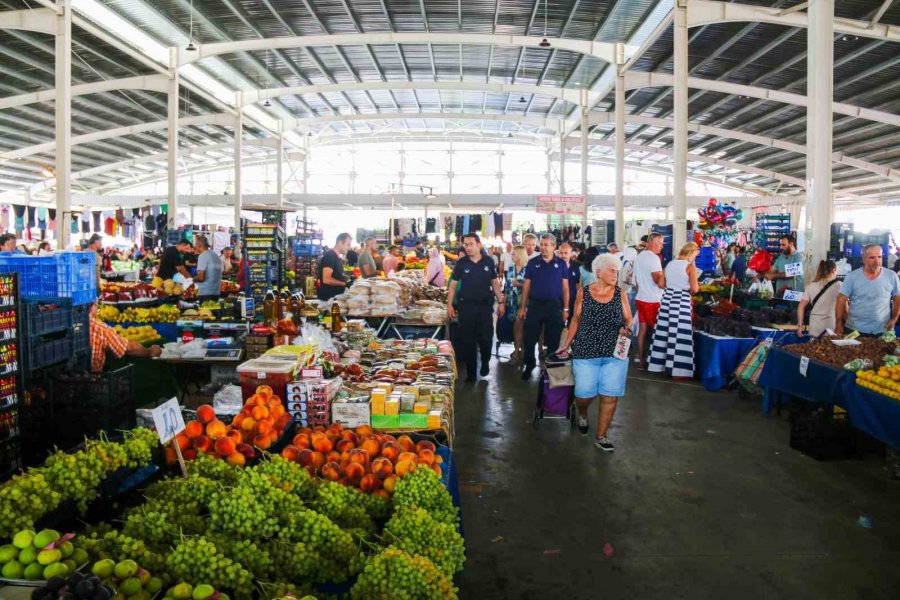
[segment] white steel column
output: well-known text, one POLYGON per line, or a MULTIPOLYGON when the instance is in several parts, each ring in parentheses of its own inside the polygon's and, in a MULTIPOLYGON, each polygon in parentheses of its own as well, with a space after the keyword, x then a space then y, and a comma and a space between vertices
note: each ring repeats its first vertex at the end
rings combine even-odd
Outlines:
POLYGON ((242 91, 236 92, 236 114, 234 120, 234 226, 237 240, 236 251, 239 252, 242 246, 241 233, 242 180, 242 144, 243 122, 243 112, 242 91))
MULTIPOLYGON (((310 160, 311 153, 311 149, 308 136, 305 139, 304 147, 305 151, 302 164, 302 190, 303 194, 308 194, 308 164, 310 160)), ((306 201, 304 198, 304 221, 306 218, 306 209, 305 205, 306 201)))
POLYGON ((167 201, 167 214, 173 225, 177 225, 178 197, 178 171, 179 121, 179 105, 180 99, 178 65, 178 50, 174 47, 169 47, 169 87, 167 99, 168 118, 167 133, 167 176, 168 180, 167 201))
POLYGON ((561 131, 559 138, 559 194, 564 195, 566 191, 565 180, 565 168, 566 156, 565 137, 565 133, 561 131))
POLYGON ((284 203, 283 182, 284 143, 283 121, 279 121, 279 133, 276 146, 277 156, 277 167, 276 171, 277 181, 276 189, 277 207, 282 208, 284 203))
POLYGON ((809 22, 807 59, 808 81, 806 188, 807 207, 806 216, 806 237, 807 255, 811 260, 806 264, 817 264, 819 260, 825 259, 830 241, 830 222, 833 202, 832 191, 832 147, 833 125, 832 104, 833 100, 834 0, 814 0, 808 7, 809 22))
POLYGON ((674 196, 673 233, 673 254, 677 254, 686 241, 686 195, 687 161, 688 79, 688 53, 687 0, 676 0, 674 20, 674 86, 673 90, 674 104, 674 139, 673 162, 674 196))
POLYGON ((588 242, 585 234, 586 229, 589 224, 588 217, 588 145, 589 125, 588 118, 589 110, 587 102, 587 90, 582 90, 581 117, 581 189, 581 194, 584 200, 584 209, 582 217, 582 232, 585 242, 588 242))
POLYGON ((615 241, 619 246, 624 251, 625 224, 624 211, 624 185, 625 151, 625 94, 624 71, 624 48, 623 44, 617 44, 616 56, 617 60, 617 73, 615 83, 615 199, 614 203, 615 217, 615 241))
POLYGON ((57 220, 56 233, 59 249, 65 249, 69 236, 69 220, 71 208, 71 118, 72 114, 71 69, 72 15, 70 0, 57 0, 57 6, 60 12, 57 17, 57 29, 55 39, 55 84, 56 88, 55 113, 56 154, 55 159, 56 201, 57 220))
POLYGON ((552 153, 548 142, 548 147, 546 151, 546 166, 547 170, 546 175, 546 194, 552 194, 552 153))

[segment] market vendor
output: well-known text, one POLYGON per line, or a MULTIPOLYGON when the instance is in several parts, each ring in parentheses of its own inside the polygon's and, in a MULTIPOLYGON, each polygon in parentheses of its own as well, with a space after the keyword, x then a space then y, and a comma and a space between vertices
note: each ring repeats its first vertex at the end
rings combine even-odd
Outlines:
POLYGON ((880 245, 866 245, 863 250, 864 268, 853 270, 843 281, 835 308, 836 325, 835 332, 839 335, 843 335, 845 327, 868 336, 879 336, 888 331, 893 331, 900 315, 900 278, 897 274, 882 267, 883 251, 880 245))
POLYGON ((385 276, 387 276, 396 271, 400 261, 400 247, 393 245, 388 250, 389 254, 383 260, 382 266, 385 276))
POLYGON ((345 254, 351 248, 352 238, 349 233, 342 233, 337 237, 334 247, 326 252, 319 261, 318 274, 320 285, 317 297, 321 300, 329 300, 345 291, 347 284, 344 273, 341 255, 345 254))
POLYGON ((374 237, 368 237, 363 244, 363 249, 358 258, 358 265, 364 278, 369 278, 376 277, 378 273, 375 259, 376 247, 376 241, 374 237))
POLYGON ((789 265, 796 264, 802 264, 803 258, 796 248, 796 240, 793 235, 785 234, 780 239, 781 254, 777 257, 769 271, 766 274, 766 278, 775 282, 775 293, 776 297, 782 297, 785 289, 789 289, 799 291, 804 291, 804 279, 802 270, 796 275, 789 276, 786 272, 789 265))
POLYGON ((183 254, 188 254, 192 249, 192 243, 186 239, 181 239, 176 246, 169 246, 163 252, 158 271, 157 276, 164 280, 172 279, 177 272, 186 278, 191 278, 191 275, 185 266, 183 260, 183 254))
POLYGON ((108 325, 104 323, 97 317, 98 304, 95 300, 91 307, 90 320, 91 371, 98 374, 103 371, 106 360, 106 352, 110 351, 117 357, 127 356, 144 357, 157 357, 161 355, 161 348, 156 345, 146 347, 134 341, 127 340, 108 325))
POLYGON ((103 254, 102 237, 98 234, 93 234, 90 239, 86 250, 94 252, 96 256, 96 267, 97 289, 100 289, 103 258, 103 254))
POLYGON ((199 301, 219 299, 223 269, 222 261, 210 247, 208 239, 202 235, 195 237, 196 248, 199 253, 197 265, 197 273, 194 279, 197 284, 199 301))

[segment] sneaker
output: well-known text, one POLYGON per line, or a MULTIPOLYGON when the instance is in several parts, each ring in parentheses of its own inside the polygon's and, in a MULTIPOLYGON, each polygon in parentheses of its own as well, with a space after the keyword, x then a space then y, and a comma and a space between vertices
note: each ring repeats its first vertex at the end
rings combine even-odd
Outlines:
POLYGON ((489 374, 490 370, 489 369, 489 365, 483 365, 480 370, 480 376, 485 377, 489 374))
POLYGON ((578 416, 577 421, 577 426, 580 433, 585 437, 588 433, 589 427, 589 423, 587 417, 578 416))
POLYGON ((615 450, 614 445, 605 437, 601 436, 597 436, 595 440, 595 446, 606 452, 611 452, 615 450))
POLYGON ((529 380, 531 376, 531 373, 534 367, 532 367, 526 366, 523 370, 521 377, 522 380, 529 380))

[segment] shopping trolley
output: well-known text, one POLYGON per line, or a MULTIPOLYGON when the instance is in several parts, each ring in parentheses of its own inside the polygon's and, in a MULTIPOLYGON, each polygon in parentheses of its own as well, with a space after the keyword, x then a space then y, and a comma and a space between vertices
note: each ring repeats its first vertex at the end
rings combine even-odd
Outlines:
POLYGON ((569 383, 561 385, 554 383, 549 371, 571 369, 571 358, 561 358, 555 355, 542 361, 540 382, 535 406, 533 410, 532 424, 535 429, 539 428, 540 421, 544 419, 568 419, 571 431, 576 425, 577 410, 575 405, 574 386, 570 379, 569 383))

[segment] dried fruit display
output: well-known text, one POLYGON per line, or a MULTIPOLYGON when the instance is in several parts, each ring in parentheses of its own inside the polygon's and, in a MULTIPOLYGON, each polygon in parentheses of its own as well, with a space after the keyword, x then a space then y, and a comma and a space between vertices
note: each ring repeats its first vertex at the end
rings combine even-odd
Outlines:
POLYGON ((813 360, 839 368, 853 360, 858 358, 870 360, 873 365, 881 365, 883 358, 886 354, 893 354, 896 344, 889 342, 885 342, 875 338, 857 338, 861 345, 847 346, 838 346, 832 343, 831 340, 840 338, 836 336, 829 336, 801 344, 793 344, 784 346, 785 350, 799 356, 805 356, 813 360))

